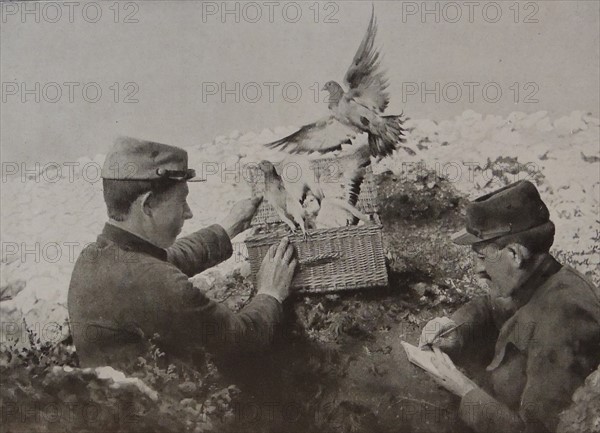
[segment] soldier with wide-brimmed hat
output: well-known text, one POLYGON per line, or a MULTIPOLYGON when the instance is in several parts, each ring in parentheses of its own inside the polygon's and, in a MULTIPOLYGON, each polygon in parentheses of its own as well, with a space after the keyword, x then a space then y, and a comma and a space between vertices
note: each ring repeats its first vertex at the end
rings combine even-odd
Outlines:
POLYGON ((433 362, 440 373, 433 377, 444 387, 461 397, 460 416, 476 432, 534 432, 555 431, 560 412, 570 404, 573 392, 600 363, 600 294, 597 287, 572 268, 560 264, 548 252, 553 243, 555 228, 549 217, 549 212, 534 185, 528 181, 520 181, 478 199, 468 205, 466 212, 466 227, 452 238, 458 245, 470 245, 475 253, 475 275, 488 281, 491 293, 468 302, 451 316, 432 319, 423 329, 420 344, 422 348, 434 350, 433 362), (479 357, 487 367, 482 388, 456 368, 450 357, 462 363, 479 357))
POLYGON ((212 300, 192 285, 188 278, 229 258, 233 251, 230 239, 247 229, 261 199, 244 200, 235 204, 229 215, 220 222, 176 240, 186 220, 193 217, 187 202, 188 182, 201 181, 188 166, 187 152, 174 146, 126 137, 118 139, 105 161, 102 171, 103 189, 109 220, 96 241, 85 248, 75 264, 68 293, 68 307, 74 344, 82 367, 107 365, 127 370, 133 360, 146 354, 151 342, 166 353, 166 364, 175 359, 188 359, 199 347, 220 353, 227 353, 264 348, 272 339, 274 330, 282 318, 282 302, 288 296, 290 284, 296 265, 293 248, 286 239, 274 247, 265 258, 258 276, 257 294, 247 306, 237 313, 212 300))

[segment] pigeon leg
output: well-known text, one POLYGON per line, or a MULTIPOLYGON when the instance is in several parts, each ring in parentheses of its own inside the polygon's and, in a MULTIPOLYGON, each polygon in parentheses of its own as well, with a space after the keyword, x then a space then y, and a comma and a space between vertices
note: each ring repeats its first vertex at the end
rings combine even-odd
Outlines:
POLYGON ((306 229, 305 225, 300 225, 300 228, 303 234, 303 240, 306 241, 309 239, 309 235, 307 230, 306 229))
POLYGON ((306 230, 305 211, 302 207, 299 202, 291 201, 288 205, 289 215, 290 213, 291 218, 295 221, 297 226, 299 226, 303 234, 303 240, 307 240, 308 236, 306 230))
POLYGON ((285 216, 283 215, 279 215, 282 220, 290 229, 293 234, 296 230, 296 224, 291 220, 285 216))

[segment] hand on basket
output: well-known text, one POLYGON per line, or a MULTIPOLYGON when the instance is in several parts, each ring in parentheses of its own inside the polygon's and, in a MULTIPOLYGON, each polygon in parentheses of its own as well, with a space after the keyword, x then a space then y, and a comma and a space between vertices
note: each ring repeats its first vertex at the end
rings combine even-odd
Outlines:
POLYGON ((258 196, 251 199, 246 199, 236 202, 230 212, 223 220, 221 224, 226 231, 230 239, 231 239, 250 227, 250 223, 263 198, 262 196, 258 196))
POLYGON ((297 261, 294 257, 295 249, 289 242, 288 238, 284 237, 278 245, 273 245, 268 251, 263 260, 257 276, 257 294, 266 294, 275 298, 281 303, 289 296, 291 283, 297 265, 297 261))

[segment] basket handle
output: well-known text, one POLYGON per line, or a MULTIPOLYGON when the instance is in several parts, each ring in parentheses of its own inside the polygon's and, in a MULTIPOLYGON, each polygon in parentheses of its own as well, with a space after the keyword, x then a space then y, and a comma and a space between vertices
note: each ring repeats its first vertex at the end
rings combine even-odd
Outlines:
POLYGON ((341 258, 341 253, 337 252, 333 252, 329 253, 324 253, 305 258, 299 261, 299 264, 306 267, 311 266, 315 266, 330 263, 341 258))

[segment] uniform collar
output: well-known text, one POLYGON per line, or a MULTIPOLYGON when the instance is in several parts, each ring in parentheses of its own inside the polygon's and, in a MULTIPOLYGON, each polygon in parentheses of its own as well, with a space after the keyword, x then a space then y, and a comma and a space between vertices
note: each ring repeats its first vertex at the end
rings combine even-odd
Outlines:
POLYGON ((548 253, 546 257, 533 272, 531 276, 517 289, 511 294, 511 297, 519 307, 529 302, 531 298, 537 290, 540 287, 553 275, 561 269, 562 265, 558 262, 548 253))
POLYGON ((161 248, 138 236, 126 230, 107 222, 104 227, 103 231, 99 238, 104 238, 113 242, 126 251, 138 252, 148 254, 161 260, 166 261, 167 259, 167 253, 165 249, 161 248))

